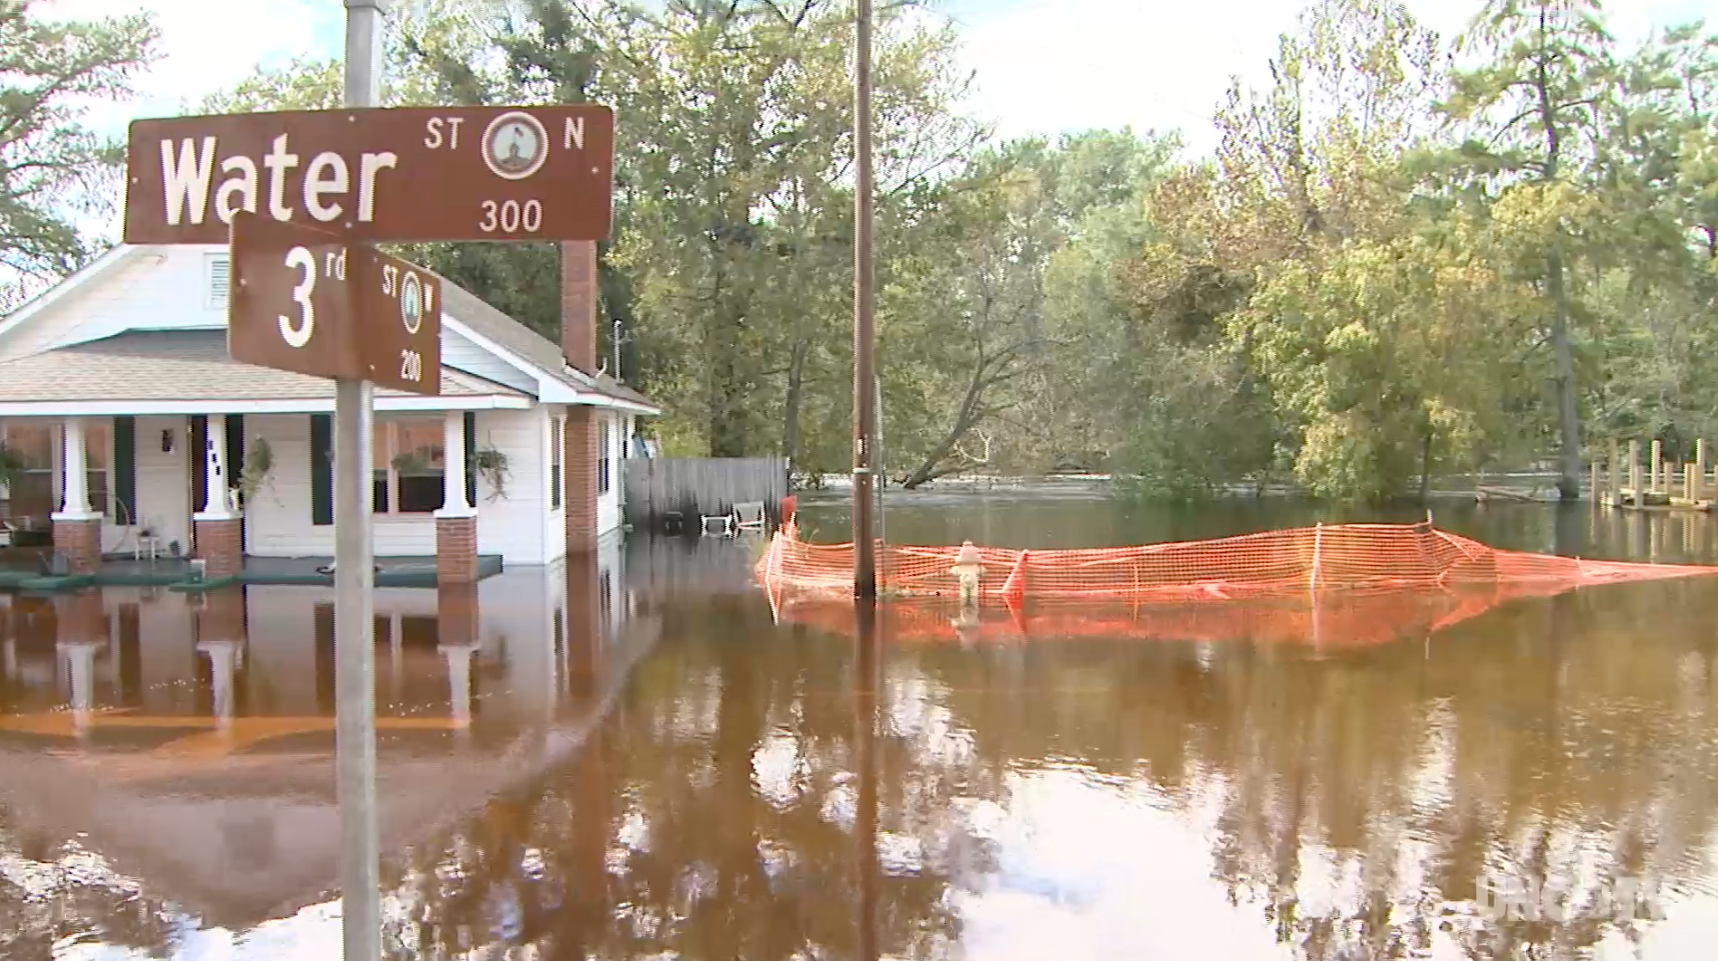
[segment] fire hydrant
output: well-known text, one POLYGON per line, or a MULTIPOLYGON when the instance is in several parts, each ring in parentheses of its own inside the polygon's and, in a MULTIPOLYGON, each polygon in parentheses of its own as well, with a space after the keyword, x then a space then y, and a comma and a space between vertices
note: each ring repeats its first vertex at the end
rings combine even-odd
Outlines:
POLYGON ((958 578, 961 606, 976 606, 978 602, 980 580, 982 572, 982 564, 978 548, 969 540, 965 540, 958 550, 955 563, 949 571, 958 578))

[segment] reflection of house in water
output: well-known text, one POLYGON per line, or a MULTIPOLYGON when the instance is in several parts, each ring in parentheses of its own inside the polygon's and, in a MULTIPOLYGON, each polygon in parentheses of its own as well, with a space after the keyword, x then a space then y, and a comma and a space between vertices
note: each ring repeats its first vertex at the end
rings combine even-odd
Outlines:
MULTIPOLYGON (((115 868, 215 924, 248 925, 324 897, 337 883, 340 833, 334 762, 334 638, 331 590, 314 587, 248 587, 195 596, 150 589, 120 589, 51 598, 0 595, 0 764, 7 772, 0 794, 14 804, 17 825, 53 841, 87 832, 86 846, 108 857, 115 868)), ((458 590, 376 590, 377 758, 383 851, 395 855, 426 833, 481 807, 492 795, 578 754, 635 664, 657 641, 659 617, 630 599, 621 545, 615 541, 597 553, 543 568, 519 569, 458 590)))

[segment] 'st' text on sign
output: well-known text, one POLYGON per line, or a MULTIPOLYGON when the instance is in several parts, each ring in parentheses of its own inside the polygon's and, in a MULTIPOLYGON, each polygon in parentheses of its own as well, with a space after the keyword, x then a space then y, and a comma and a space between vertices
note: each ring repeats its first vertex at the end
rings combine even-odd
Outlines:
POLYGON ((232 224, 228 339, 230 356, 244 363, 325 378, 366 379, 381 387, 434 396, 440 392, 441 280, 425 269, 319 229, 239 211, 232 224))
POLYGON ((600 240, 608 236, 612 214, 614 122, 612 109, 600 106, 390 108, 274 112, 134 121, 129 131, 124 241, 131 244, 224 243, 235 211, 246 210, 275 221, 317 227, 351 239, 389 242, 479 240, 600 240))

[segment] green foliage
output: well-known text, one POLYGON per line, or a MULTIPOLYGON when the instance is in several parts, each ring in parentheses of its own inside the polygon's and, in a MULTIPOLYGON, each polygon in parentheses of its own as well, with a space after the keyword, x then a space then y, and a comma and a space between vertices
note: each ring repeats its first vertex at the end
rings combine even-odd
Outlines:
POLYGON ((74 227, 77 215, 111 209, 121 187, 117 172, 124 146, 105 142, 79 122, 90 101, 123 98, 133 77, 156 57, 156 29, 148 14, 97 20, 49 20, 28 0, 0 0, 0 309, 81 266, 96 252, 74 227))
MULTIPOLYGON (((1271 59, 1268 85, 1234 87, 1214 111, 1221 144, 1211 159, 1180 159, 1176 136, 1120 130, 997 143, 963 108, 967 89, 954 28, 883 5, 876 44, 877 306, 884 456, 891 478, 914 486, 953 471, 1113 470, 1149 496, 1187 497, 1287 481, 1330 497, 1386 498, 1415 493, 1440 473, 1527 464, 1557 453, 1566 491, 1592 436, 1718 437, 1718 138, 1718 43, 1698 25, 1666 29, 1632 53, 1616 49, 1592 0, 1492 0, 1453 46, 1419 25, 1399 0, 1315 0, 1271 59)), ((605 102, 617 108, 616 230, 598 252, 602 313, 622 334, 620 372, 667 408, 657 432, 671 454, 787 453, 802 477, 846 470, 851 460, 853 221, 849 8, 822 0, 630 5, 541 0, 408 0, 395 9, 385 96, 391 104, 605 102)), ((558 325, 558 247, 548 244, 423 244, 403 250, 552 337, 558 325)), ((332 64, 303 63, 259 76, 209 104, 210 109, 326 105, 339 90, 332 64)))
POLYGON ((507 484, 510 478, 510 461, 505 453, 493 447, 482 447, 470 454, 468 468, 477 472, 478 476, 488 481, 492 490, 489 500, 493 502, 507 497, 507 484))
POLYGON ((262 69, 229 90, 219 92, 204 99, 196 113, 215 114, 284 110, 318 110, 339 108, 343 102, 343 69, 339 62, 296 58, 282 67, 262 69))
POLYGON ((245 454, 244 467, 239 476, 237 485, 242 505, 248 507, 256 494, 268 480, 274 467, 272 447, 265 437, 256 437, 251 442, 245 454))
POLYGON ((0 440, 0 489, 7 488, 20 477, 25 467, 23 457, 8 447, 4 442, 0 440))

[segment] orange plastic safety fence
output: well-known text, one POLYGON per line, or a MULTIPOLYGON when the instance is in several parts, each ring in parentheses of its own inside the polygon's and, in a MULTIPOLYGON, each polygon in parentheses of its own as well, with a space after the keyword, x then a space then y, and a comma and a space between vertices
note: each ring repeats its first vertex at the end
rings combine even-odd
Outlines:
MULTIPOLYGON (((880 635, 891 643, 942 643, 987 644, 1037 640, 1068 641, 1091 638, 1157 641, 1240 642, 1311 645, 1326 649, 1358 648, 1410 637, 1423 637, 1487 611, 1512 595, 1476 588, 1442 591, 1411 588, 1377 592, 1342 592, 1298 597, 1132 604, 1115 602, 999 604, 964 611, 951 599, 913 598, 880 604, 877 615, 880 635)), ((848 635, 857 632, 852 601, 824 593, 784 597, 777 612, 780 621, 848 635)))
MULTIPOLYGON (((1163 543, 1117 548, 1036 551, 979 548, 981 595, 1102 600, 1108 598, 1162 602, 1296 596, 1338 590, 1453 589, 1466 586, 1506 585, 1540 594, 1594 584, 1718 573, 1718 568, 1601 561, 1496 549, 1428 525, 1350 524, 1276 530, 1208 540, 1163 543)), ((852 588, 853 544, 817 545, 799 540, 792 524, 777 533, 757 568, 758 576, 772 587, 850 592, 852 588)), ((879 588, 897 596, 957 595, 959 587, 954 569, 958 547, 878 545, 879 588)))

